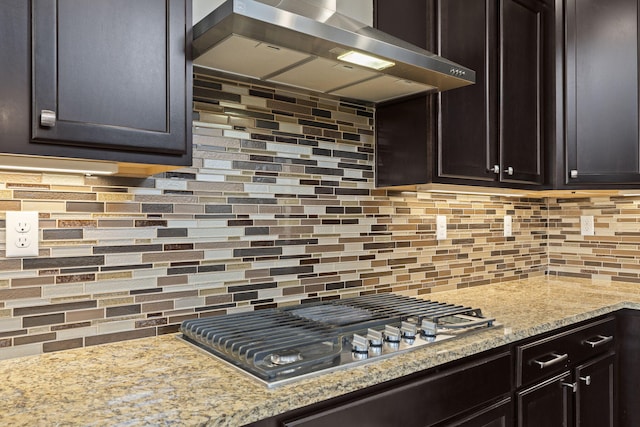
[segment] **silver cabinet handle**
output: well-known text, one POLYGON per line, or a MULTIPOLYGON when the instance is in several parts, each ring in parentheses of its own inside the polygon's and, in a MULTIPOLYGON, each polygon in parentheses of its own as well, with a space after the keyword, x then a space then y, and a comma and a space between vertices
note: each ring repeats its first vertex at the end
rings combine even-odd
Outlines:
POLYGON ((574 170, 576 169, 570 171, 570 178, 574 179, 578 178, 578 170, 574 170))
POLYGON ((54 127, 56 123, 57 118, 56 117, 56 112, 51 110, 42 110, 40 116, 40 125, 43 127, 54 127))
POLYGON ((491 170, 494 174, 499 174, 500 172, 500 166, 498 165, 494 165, 491 170))
POLYGON ((571 383, 562 382, 561 385, 564 387, 571 388, 572 392, 575 393, 577 392, 577 388, 578 386, 577 382, 571 383))
POLYGON ((591 386, 591 376, 588 376, 584 377, 580 377, 578 378, 582 381, 584 381, 585 385, 589 386, 590 384, 591 386))
POLYGON ((553 359, 552 359, 548 361, 544 362, 538 360, 534 360, 530 363, 535 364, 536 364, 541 368, 539 369, 544 369, 562 362, 566 361, 569 357, 567 353, 563 354, 560 354, 552 353, 553 359))
POLYGON ((508 175, 512 175, 514 174, 514 170, 513 167, 508 167, 507 169, 507 173, 508 175))
POLYGON ((613 336, 607 336, 599 335, 595 337, 584 341, 583 344, 590 346, 591 348, 595 348, 610 342, 613 340, 613 336))

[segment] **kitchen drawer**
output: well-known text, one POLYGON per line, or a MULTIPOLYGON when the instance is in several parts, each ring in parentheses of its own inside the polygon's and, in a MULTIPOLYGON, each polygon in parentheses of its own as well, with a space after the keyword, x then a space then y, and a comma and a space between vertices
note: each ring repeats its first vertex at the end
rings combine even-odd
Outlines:
POLYGON ((473 362, 413 381, 406 384, 337 405, 329 406, 314 412, 286 419, 280 424, 286 427, 349 427, 360 426, 377 427, 398 426, 409 427, 413 426, 420 427, 429 426, 486 403, 496 401, 510 392, 511 384, 511 360, 510 353, 502 353, 497 355, 480 359, 473 362))
POLYGON ((609 317, 578 327, 525 344, 516 347, 516 359, 517 363, 516 382, 518 387, 546 377, 566 369, 590 358, 604 353, 614 348, 615 342, 615 317, 609 317))

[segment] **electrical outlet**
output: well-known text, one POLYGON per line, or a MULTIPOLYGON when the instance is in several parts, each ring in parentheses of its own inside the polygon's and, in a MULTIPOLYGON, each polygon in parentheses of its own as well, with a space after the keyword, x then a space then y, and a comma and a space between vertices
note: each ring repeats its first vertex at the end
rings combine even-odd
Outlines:
POLYGON ((439 240, 443 240, 447 238, 447 225, 446 216, 444 215, 437 215, 436 218, 436 239, 439 240))
POLYGON ((512 216, 510 215, 505 215, 504 217, 504 221, 503 236, 506 237, 511 237, 512 235, 512 216))
POLYGON ((580 217, 581 235, 584 236, 594 236, 595 234, 594 221, 594 217, 591 215, 585 215, 580 217))
POLYGON ((39 252, 39 235, 38 212, 32 211, 6 211, 6 237, 5 241, 6 253, 6 257, 25 257, 38 256, 39 252))

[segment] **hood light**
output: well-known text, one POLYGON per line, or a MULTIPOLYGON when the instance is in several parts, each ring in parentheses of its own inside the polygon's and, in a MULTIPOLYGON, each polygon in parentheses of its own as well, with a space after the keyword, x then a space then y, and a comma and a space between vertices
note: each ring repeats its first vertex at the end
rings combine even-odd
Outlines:
POLYGON ((354 51, 349 51, 338 56, 338 60, 340 60, 358 65, 377 70, 382 70, 394 66, 396 63, 354 51))
POLYGON ((117 173, 119 169, 117 163, 82 160, 26 156, 0 155, 0 170, 65 173, 92 175, 112 175, 117 173))

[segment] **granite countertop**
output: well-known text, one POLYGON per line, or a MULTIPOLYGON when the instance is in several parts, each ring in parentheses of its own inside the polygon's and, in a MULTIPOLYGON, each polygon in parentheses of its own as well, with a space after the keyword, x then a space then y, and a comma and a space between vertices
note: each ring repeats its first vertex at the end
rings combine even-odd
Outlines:
POLYGON ((431 299, 483 308, 483 314, 496 317, 502 326, 400 355, 390 360, 375 361, 358 367, 326 374, 269 390, 265 386, 170 335, 0 361, 0 395, 3 401, 0 411, 0 425, 24 426, 45 425, 121 426, 162 425, 238 426, 453 360, 623 308, 640 309, 640 285, 572 279, 552 279, 540 277, 433 294, 431 299))

